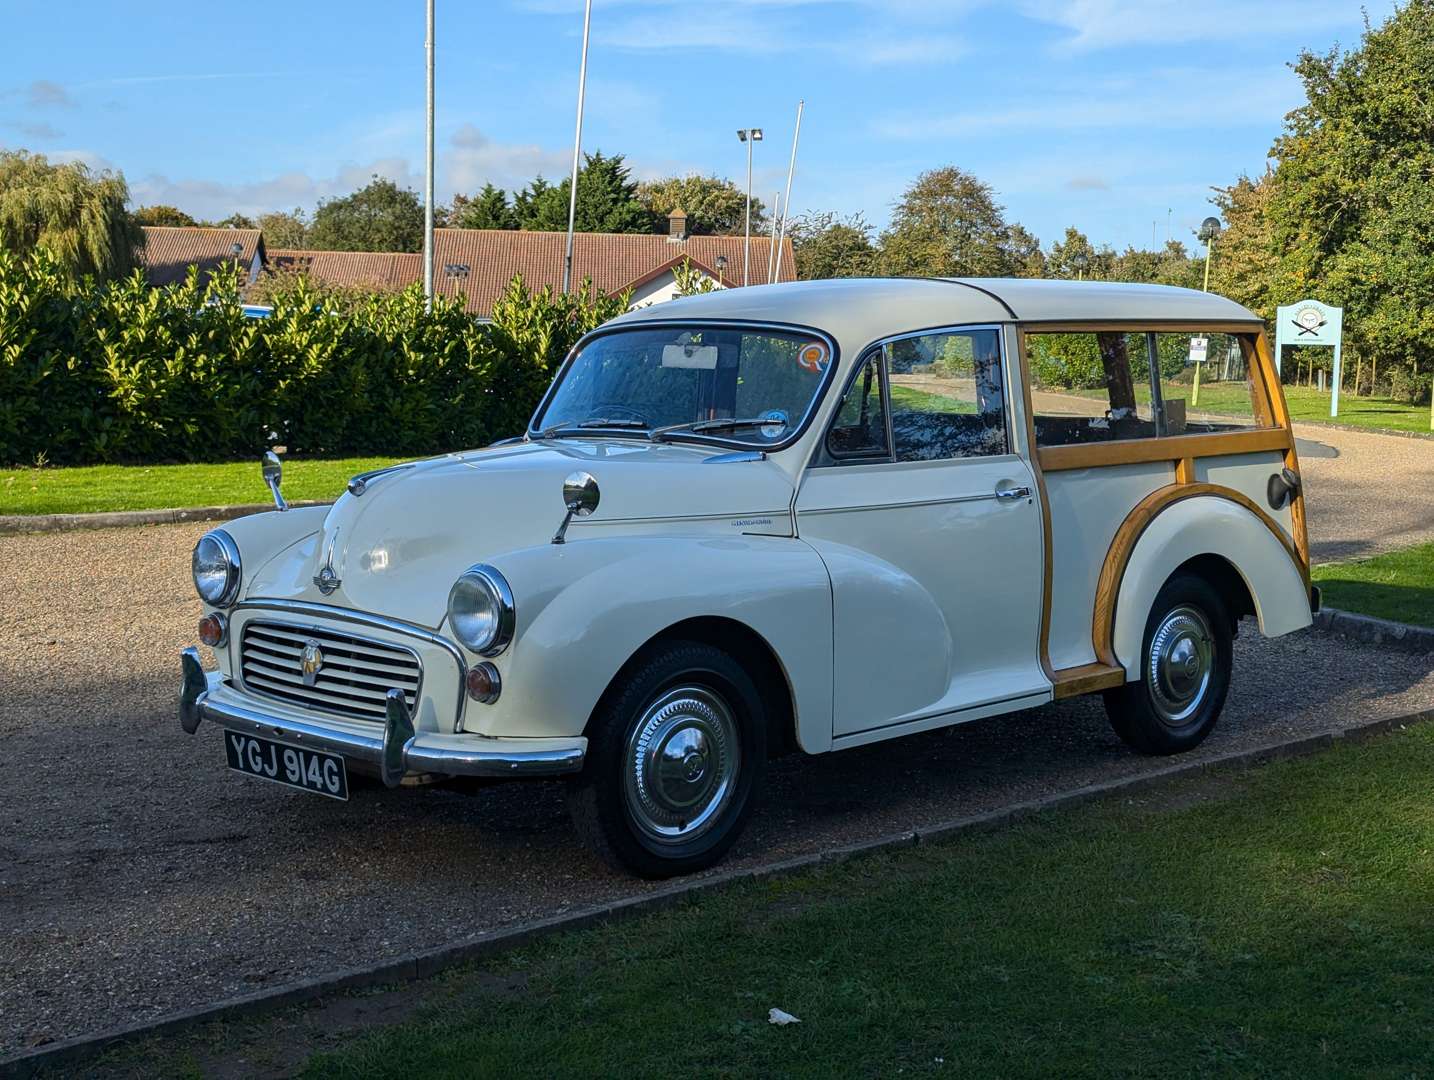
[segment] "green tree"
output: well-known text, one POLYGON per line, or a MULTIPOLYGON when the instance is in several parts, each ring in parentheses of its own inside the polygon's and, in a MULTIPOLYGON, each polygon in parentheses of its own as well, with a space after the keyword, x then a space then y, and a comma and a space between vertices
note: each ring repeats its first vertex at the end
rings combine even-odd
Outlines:
POLYGON ((1434 98, 1434 0, 1408 0, 1380 25, 1368 25, 1356 50, 1303 53, 1293 67, 1303 84, 1306 103, 1287 117, 1284 133, 1273 144, 1274 171, 1257 181, 1245 178, 1215 194, 1229 226, 1216 243, 1211 285, 1256 308, 1268 319, 1276 306, 1310 294, 1345 308, 1346 366, 1373 372, 1370 383, 1398 368, 1427 371, 1434 362, 1434 199, 1430 195, 1434 164, 1430 103, 1434 98))
POLYGON ((135 223, 141 226, 159 226, 192 227, 198 224, 194 218, 176 207, 170 205, 159 204, 137 208, 132 215, 135 223))
POLYGON ((1015 236, 989 186, 958 167, 949 166, 920 174, 895 207, 890 228, 883 234, 881 263, 885 272, 898 276, 1010 276, 1022 271, 1031 253, 1023 249, 1029 234, 1023 229, 1015 236))
POLYGON ((218 228, 237 228, 250 229, 256 227, 256 222, 246 215, 236 212, 222 219, 211 221, 202 221, 198 223, 201 227, 218 228))
MULTIPOLYGON (((730 181, 719 177, 690 174, 642 182, 637 186, 637 198, 652 215, 656 229, 664 232, 668 215, 679 210, 686 213, 689 232, 695 235, 730 235, 742 233, 745 229, 746 192, 730 181)), ((766 207, 755 195, 752 201, 752 228, 755 234, 761 232, 766 221, 766 207)))
POLYGON ((417 252, 423 247, 424 208, 417 194, 411 190, 401 188, 391 181, 375 176, 368 184, 349 195, 320 201, 307 235, 309 246, 316 250, 392 252, 417 252))
POLYGON ((37 248, 46 248, 64 272, 76 277, 92 273, 103 280, 123 276, 135 266, 144 240, 143 231, 126 210, 129 194, 122 173, 94 172, 81 163, 51 164, 44 156, 23 151, 0 151, 0 248, 23 256, 37 248))
MULTIPOLYGON (((633 181, 621 155, 606 156, 599 152, 587 156, 579 173, 575 222, 575 231, 613 233, 651 233, 654 229, 654 216, 637 198, 637 183, 633 181)), ((567 178, 557 185, 551 185, 540 176, 515 197, 514 213, 520 228, 527 230, 563 231, 567 228, 570 182, 567 178)))
POLYGON ((843 218, 832 212, 820 212, 793 219, 789 227, 799 277, 806 279, 823 279, 872 276, 878 272, 879 252, 873 240, 873 229, 859 213, 843 218))
POLYGON ((274 211, 260 215, 256 223, 262 231, 266 246, 270 248, 287 249, 301 249, 307 246, 308 223, 302 210, 296 207, 292 212, 274 211))
POLYGON ((517 228, 517 220, 505 192, 491 183, 485 184, 478 194, 472 197, 456 194, 447 215, 447 225, 455 228, 511 230, 517 228))

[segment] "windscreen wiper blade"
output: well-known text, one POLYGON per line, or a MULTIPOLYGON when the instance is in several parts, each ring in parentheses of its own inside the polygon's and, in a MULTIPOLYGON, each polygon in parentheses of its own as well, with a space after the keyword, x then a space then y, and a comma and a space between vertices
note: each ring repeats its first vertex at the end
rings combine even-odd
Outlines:
POLYGON ((549 439, 565 431, 600 429, 640 430, 649 434, 649 426, 646 422, 628 418, 591 418, 577 423, 564 423, 553 425, 542 430, 537 435, 537 439, 549 439))
POLYGON ((746 427, 780 426, 785 428, 787 424, 785 420, 772 417, 756 417, 752 418, 723 418, 690 422, 665 426, 654 429, 650 432, 652 438, 659 441, 670 433, 687 432, 699 434, 708 432, 746 427))

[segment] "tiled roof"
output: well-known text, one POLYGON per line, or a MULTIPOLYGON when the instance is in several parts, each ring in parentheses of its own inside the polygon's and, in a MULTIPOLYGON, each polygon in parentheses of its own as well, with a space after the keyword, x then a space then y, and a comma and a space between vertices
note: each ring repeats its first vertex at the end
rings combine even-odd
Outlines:
MULTIPOLYGON (((464 295, 468 312, 485 317, 516 274, 532 289, 561 288, 565 241, 565 233, 504 230, 436 229, 435 234, 435 291, 442 295, 464 295)), ((717 277, 717 256, 725 254, 727 263, 720 280, 729 287, 742 284, 742 236, 696 236, 677 243, 660 234, 577 234, 574 238, 573 282, 589 278, 604 292, 614 294, 643 283, 686 257, 705 272, 717 277)), ((421 254, 340 252, 275 249, 269 252, 268 266, 275 269, 303 269, 316 279, 345 287, 398 289, 423 279, 421 254)), ((752 237, 750 281, 754 284, 766 283, 770 237, 752 237)), ((796 280, 791 241, 783 242, 779 281, 796 280)))
POLYGON ((163 227, 147 226, 143 229, 146 239, 142 260, 149 283, 158 287, 183 281, 190 265, 198 266, 203 275, 225 263, 238 262, 246 271, 252 265, 256 250, 263 259, 264 252, 261 232, 258 228, 246 229, 192 227, 163 227), (236 255, 233 246, 237 244, 240 249, 236 255))
POLYGON ((422 278, 422 256, 418 254, 373 252, 321 251, 288 249, 271 249, 268 253, 268 269, 279 271, 303 271, 318 280, 345 287, 386 290, 400 289, 422 278))

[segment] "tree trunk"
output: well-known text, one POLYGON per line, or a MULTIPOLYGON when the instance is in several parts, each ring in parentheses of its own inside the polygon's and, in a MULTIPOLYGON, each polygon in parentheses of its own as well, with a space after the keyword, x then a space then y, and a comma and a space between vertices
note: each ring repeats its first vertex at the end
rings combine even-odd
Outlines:
POLYGON ((1138 433, 1134 430, 1137 417, 1136 399, 1125 333, 1097 333, 1098 341, 1109 400, 1112 434, 1116 437, 1128 437, 1138 433))

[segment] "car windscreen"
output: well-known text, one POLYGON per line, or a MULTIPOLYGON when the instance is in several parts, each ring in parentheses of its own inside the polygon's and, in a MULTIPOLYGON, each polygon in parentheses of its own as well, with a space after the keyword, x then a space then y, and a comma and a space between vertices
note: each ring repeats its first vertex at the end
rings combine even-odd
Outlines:
POLYGON ((534 425, 534 432, 546 434, 596 433, 611 429, 629 431, 638 437, 711 439, 762 448, 782 445, 796 434, 823 385, 833 357, 829 345, 817 335, 771 329, 696 326, 667 326, 617 331, 595 337, 571 360, 534 425))

